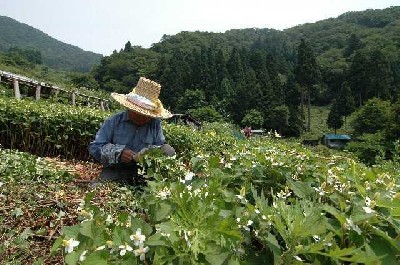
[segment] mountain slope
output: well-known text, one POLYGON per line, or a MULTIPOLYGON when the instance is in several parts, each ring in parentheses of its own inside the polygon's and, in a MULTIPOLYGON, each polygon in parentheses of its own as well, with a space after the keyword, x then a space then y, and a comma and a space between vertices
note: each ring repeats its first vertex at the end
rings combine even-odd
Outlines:
POLYGON ((85 72, 89 71, 94 65, 99 63, 102 55, 83 50, 79 47, 64 43, 53 38, 39 30, 8 17, 4 16, 0 16, 0 52, 6 52, 12 47, 17 47, 25 49, 32 49, 40 51, 43 57, 43 64, 54 69, 85 72))

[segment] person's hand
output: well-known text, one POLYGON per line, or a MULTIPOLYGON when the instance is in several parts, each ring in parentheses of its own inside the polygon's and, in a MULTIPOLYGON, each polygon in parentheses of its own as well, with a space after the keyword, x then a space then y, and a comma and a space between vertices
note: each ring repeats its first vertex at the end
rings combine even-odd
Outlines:
POLYGON ((137 160, 135 159, 137 155, 134 151, 133 151, 129 149, 125 148, 125 150, 124 148, 121 154, 121 162, 126 163, 128 163, 132 161, 133 160, 137 160))

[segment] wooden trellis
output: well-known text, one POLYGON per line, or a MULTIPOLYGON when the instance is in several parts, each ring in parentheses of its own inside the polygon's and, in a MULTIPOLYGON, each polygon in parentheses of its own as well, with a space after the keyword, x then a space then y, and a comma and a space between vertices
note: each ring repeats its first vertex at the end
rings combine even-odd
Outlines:
POLYGON ((91 106, 90 101, 91 99, 99 103, 94 105, 98 106, 102 110, 109 110, 109 101, 101 98, 84 94, 77 91, 69 91, 50 84, 44 82, 40 82, 30 78, 7 72, 0 70, 0 82, 12 84, 15 98, 21 99, 20 84, 35 88, 35 100, 40 100, 42 95, 43 89, 49 89, 50 93, 57 96, 60 92, 69 95, 71 105, 76 105, 77 103, 76 97, 79 96, 85 98, 88 106, 91 106))

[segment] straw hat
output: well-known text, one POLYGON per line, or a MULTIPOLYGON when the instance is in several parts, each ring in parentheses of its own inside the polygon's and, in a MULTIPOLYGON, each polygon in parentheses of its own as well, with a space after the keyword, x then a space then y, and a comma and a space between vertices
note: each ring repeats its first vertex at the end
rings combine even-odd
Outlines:
POLYGON ((125 94, 111 93, 111 96, 119 103, 130 110, 131 110, 143 115, 154 118, 169 118, 173 116, 168 110, 164 109, 163 105, 159 99, 160 89, 161 91, 161 85, 141 76, 135 88, 129 94, 125 94))

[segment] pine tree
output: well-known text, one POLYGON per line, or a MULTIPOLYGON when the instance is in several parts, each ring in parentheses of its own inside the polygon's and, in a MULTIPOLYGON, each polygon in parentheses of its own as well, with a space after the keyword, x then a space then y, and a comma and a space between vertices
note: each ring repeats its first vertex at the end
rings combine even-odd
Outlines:
POLYGON ((349 38, 347 42, 347 45, 344 50, 343 55, 347 58, 351 56, 354 52, 362 48, 363 46, 363 45, 360 39, 357 35, 353 33, 349 38))
POLYGON ((307 105, 308 109, 308 117, 307 130, 310 131, 311 129, 311 114, 310 110, 311 102, 311 91, 314 85, 318 83, 320 79, 320 73, 319 68, 316 62, 316 58, 310 45, 303 39, 302 39, 298 47, 298 53, 296 70, 295 70, 297 81, 300 85, 304 88, 302 96, 303 101, 306 95, 308 101, 307 105))
POLYGON ((330 111, 328 115, 327 122, 328 128, 330 128, 334 129, 336 135, 337 128, 338 129, 343 126, 343 120, 342 115, 341 115, 339 106, 336 101, 337 100, 333 100, 333 102, 330 111))
POLYGON ((337 102, 339 110, 341 115, 344 116, 345 121, 344 124, 346 124, 346 117, 350 115, 355 109, 355 103, 353 95, 352 95, 350 87, 347 82, 344 82, 339 93, 337 102))

